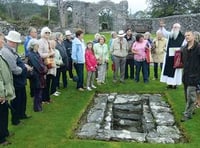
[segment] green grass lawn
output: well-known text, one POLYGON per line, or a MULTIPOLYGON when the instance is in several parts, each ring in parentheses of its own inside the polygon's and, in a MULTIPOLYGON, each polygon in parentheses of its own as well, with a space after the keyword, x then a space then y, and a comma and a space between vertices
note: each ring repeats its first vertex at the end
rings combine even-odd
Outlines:
MULTIPOLYGON (((110 63, 109 67, 109 71, 106 82, 108 84, 99 86, 97 87, 96 92, 107 92, 130 93, 161 93, 165 95, 165 99, 170 103, 174 112, 177 123, 181 129, 185 132, 185 136, 189 139, 189 143, 177 144, 155 144, 128 142, 99 141, 91 140, 82 140, 75 137, 73 132, 76 128, 80 118, 91 101, 94 95, 96 91, 89 92, 90 91, 80 92, 76 91, 76 83, 68 80, 68 88, 59 90, 63 93, 58 97, 52 97, 54 102, 50 104, 43 105, 43 112, 33 112, 32 106, 33 102, 29 95, 29 88, 27 83, 27 97, 28 95, 27 114, 32 116, 33 117, 27 120, 22 120, 23 124, 17 126, 13 126, 9 124, 9 130, 16 134, 8 139, 13 143, 7 147, 14 148, 134 148, 166 148, 174 148, 178 147, 183 148, 196 148, 200 147, 200 110, 196 110, 196 114, 194 115, 192 120, 182 123, 180 121, 182 113, 185 107, 185 101, 184 97, 183 86, 178 87, 178 89, 174 90, 165 90, 166 85, 157 81, 152 81, 153 75, 153 70, 151 67, 151 73, 150 80, 149 84, 144 84, 141 78, 139 83, 136 83, 132 80, 127 80, 125 84, 118 83, 116 84, 112 83, 112 73, 110 63)), ((86 41, 93 37, 93 35, 87 36, 86 34, 86 41)), ((108 36, 107 41, 109 38, 109 33, 108 36)), ((20 47, 21 52, 23 51, 20 47)))

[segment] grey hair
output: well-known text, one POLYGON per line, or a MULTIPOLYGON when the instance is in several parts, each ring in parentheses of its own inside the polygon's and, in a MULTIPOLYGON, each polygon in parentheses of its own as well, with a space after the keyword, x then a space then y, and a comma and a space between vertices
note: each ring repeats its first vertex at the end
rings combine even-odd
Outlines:
POLYGON ((29 34, 34 30, 36 30, 36 28, 31 26, 31 27, 28 28, 28 32, 29 34))
POLYGON ((31 41, 28 42, 28 46, 27 46, 30 51, 34 50, 34 46, 37 45, 39 45, 39 41, 36 39, 33 38, 29 40, 31 41))
POLYGON ((56 32, 55 35, 55 39, 58 40, 61 35, 64 35, 60 32, 56 32))

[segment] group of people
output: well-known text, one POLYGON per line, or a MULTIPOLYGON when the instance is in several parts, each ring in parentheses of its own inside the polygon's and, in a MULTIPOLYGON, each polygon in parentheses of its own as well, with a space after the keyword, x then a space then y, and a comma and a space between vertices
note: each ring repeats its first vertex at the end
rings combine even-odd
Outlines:
POLYGON ((17 49, 18 45, 22 42, 20 33, 16 31, 10 31, 6 37, 5 35, 6 42, 4 45, 4 35, 0 32, 0 66, 0 110, 0 144, 3 145, 11 144, 5 139, 11 135, 8 130, 8 109, 11 108, 11 121, 12 125, 19 125, 23 119, 27 119, 31 117, 26 114, 26 105, 27 97, 26 90, 27 78, 29 79, 30 85, 30 96, 33 97, 33 110, 36 112, 42 112, 42 104, 44 103, 48 104, 52 102, 50 98, 51 95, 57 96, 61 93, 56 90, 60 87, 60 76, 62 73, 62 80, 64 89, 67 87, 67 76, 66 72, 69 71, 71 79, 73 79, 72 66, 73 65, 69 66, 72 61, 71 55, 72 51, 72 34, 70 31, 66 31, 66 38, 63 42, 63 34, 59 32, 53 33, 51 31, 48 27, 41 28, 40 39, 37 39, 37 31, 35 27, 30 27, 28 31, 29 35, 26 37, 24 42, 25 58, 23 58, 18 54, 17 49))
POLYGON ((74 38, 69 30, 65 31, 65 36, 60 32, 53 32, 47 27, 42 27, 39 40, 37 37, 37 30, 33 26, 28 29, 29 34, 25 39, 24 43, 25 55, 25 60, 18 55, 17 50, 18 44, 21 43, 21 35, 16 31, 11 31, 5 36, 6 42, 4 45, 4 35, 0 33, 0 111, 0 145, 6 145, 10 143, 5 139, 10 135, 8 128, 8 108, 11 108, 11 120, 13 125, 19 125, 21 120, 31 118, 26 113, 26 97, 27 99, 26 88, 27 78, 29 79, 30 85, 30 94, 33 99, 33 110, 36 112, 41 112, 43 103, 48 104, 52 102, 50 95, 59 96, 60 80, 61 74, 63 87, 67 87, 69 79, 75 80, 77 84, 75 88, 79 91, 84 91, 84 66, 86 67, 87 75, 86 90, 90 91, 97 88, 94 84, 95 77, 97 81, 97 85, 101 85, 106 84, 106 76, 110 56, 112 61, 113 79, 113 83, 125 83, 125 80, 129 78, 134 80, 135 82, 139 82, 141 69, 142 69, 143 79, 144 83, 149 83, 150 71, 149 65, 153 61, 154 71, 154 80, 159 79, 158 72, 158 67, 160 63, 161 72, 160 81, 166 83, 168 89, 176 89, 183 81, 185 94, 186 106, 181 122, 191 119, 195 106, 200 106, 200 98, 198 93, 200 93, 200 55, 199 34, 192 31, 186 31, 184 36, 182 33, 180 24, 175 23, 171 31, 166 31, 164 22, 160 20, 160 27, 156 33, 156 38, 151 41, 150 33, 146 32, 145 34, 135 33, 129 28, 125 31, 121 30, 111 33, 111 39, 108 46, 106 43, 106 39, 104 35, 96 34, 94 41, 90 41, 85 44, 84 39, 84 32, 81 30, 76 30, 74 38), (182 68, 174 68, 174 57, 177 50, 181 50, 181 59, 183 63, 183 77, 182 74, 182 68), (73 72, 73 67, 76 71, 76 80, 73 72), (67 78, 67 70, 69 73, 69 78, 67 78))

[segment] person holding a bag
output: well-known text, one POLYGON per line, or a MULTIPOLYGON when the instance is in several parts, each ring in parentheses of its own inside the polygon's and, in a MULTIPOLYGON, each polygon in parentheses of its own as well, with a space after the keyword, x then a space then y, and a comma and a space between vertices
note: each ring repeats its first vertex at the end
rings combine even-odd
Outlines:
POLYGON ((174 59, 175 51, 180 49, 184 44, 185 43, 184 41, 185 37, 184 36, 180 30, 181 29, 181 25, 178 23, 173 24, 173 26, 171 32, 167 31, 164 26, 165 26, 164 22, 162 21, 160 21, 160 26, 159 31, 161 31, 163 33, 164 37, 168 38, 168 40, 166 48, 166 52, 164 58, 160 81, 166 83, 167 85, 167 89, 176 89, 177 85, 181 85, 182 84, 181 80, 182 76, 182 69, 180 68, 174 68, 174 59))
POLYGON ((148 73, 148 65, 146 57, 146 51, 145 53, 146 48, 149 48, 146 46, 150 46, 147 40, 145 40, 143 35, 141 34, 137 34, 136 37, 136 43, 135 41, 132 47, 132 52, 134 53, 134 57, 136 68, 136 72, 135 81, 138 82, 139 82, 140 72, 142 67, 142 69, 143 79, 144 83, 148 83, 149 82, 148 73))
POLYGON ((48 104, 49 103, 51 102, 50 95, 50 87, 53 80, 56 75, 56 67, 54 59, 55 52, 51 49, 50 44, 50 40, 51 30, 47 27, 43 27, 41 31, 41 38, 39 40, 39 47, 38 51, 40 55, 44 61, 48 69, 48 72, 46 76, 46 85, 43 91, 43 102, 48 104))
POLYGON ((197 90, 199 94, 200 86, 200 45, 195 40, 194 33, 191 31, 186 31, 185 36, 186 42, 187 40, 187 45, 183 47, 182 51, 181 49, 182 54, 183 70, 183 76, 182 80, 184 85, 184 89, 186 102, 186 105, 183 117, 182 116, 181 122, 187 121, 188 120, 192 118, 192 115, 194 110, 195 104, 194 104, 197 98, 197 90))

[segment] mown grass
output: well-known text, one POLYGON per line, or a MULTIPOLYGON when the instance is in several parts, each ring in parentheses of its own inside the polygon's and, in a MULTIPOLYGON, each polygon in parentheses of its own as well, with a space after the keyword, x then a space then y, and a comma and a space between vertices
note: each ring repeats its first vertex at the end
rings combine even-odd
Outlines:
MULTIPOLYGON (((151 68, 150 80, 149 84, 144 84, 141 76, 140 82, 136 83, 132 80, 127 80, 125 84, 118 83, 113 85, 112 80, 112 73, 110 63, 109 67, 109 71, 106 80, 107 85, 102 85, 97 87, 96 92, 104 92, 133 93, 161 93, 165 95, 164 99, 170 103, 174 112, 177 123, 182 130, 184 131, 185 135, 189 141, 188 143, 174 144, 150 144, 146 143, 124 142, 105 141, 87 140, 81 140, 76 138, 73 133, 76 128, 80 118, 91 101, 96 91, 89 92, 87 91, 83 92, 79 92, 75 89, 77 84, 72 81, 68 81, 68 88, 59 90, 63 93, 58 97, 52 97, 54 102, 48 105, 47 104, 43 105, 43 112, 35 113, 32 108, 32 99, 29 95, 29 87, 27 83, 27 94, 28 98, 27 109, 27 114, 33 116, 30 119, 22 121, 24 124, 17 126, 13 126, 9 124, 9 130, 16 134, 8 139, 13 143, 7 147, 14 148, 95 148, 134 148, 132 147, 141 148, 166 148, 177 148, 175 147, 184 148, 196 148, 200 147, 200 125, 200 110, 196 110, 196 113, 190 121, 183 123, 180 122, 181 117, 185 107, 185 101, 184 97, 183 86, 179 86, 177 90, 165 90, 166 85, 157 81, 152 81, 153 75, 153 69, 151 68)), ((85 41, 92 40, 94 35, 85 35, 85 41)), ((110 34, 105 34, 108 41, 110 34)), ((20 53, 24 50, 20 48, 20 53)))

